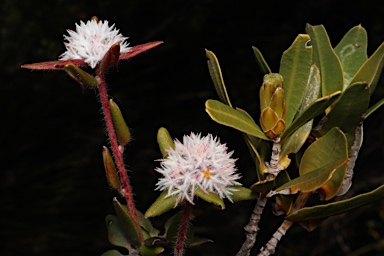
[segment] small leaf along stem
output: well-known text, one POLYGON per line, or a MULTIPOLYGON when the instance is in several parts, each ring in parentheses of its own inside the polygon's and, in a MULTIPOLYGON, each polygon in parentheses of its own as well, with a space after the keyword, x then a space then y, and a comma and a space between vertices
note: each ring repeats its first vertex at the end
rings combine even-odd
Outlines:
MULTIPOLYGON (((119 148, 115 131, 113 124, 112 117, 109 104, 107 91, 106 87, 104 74, 97 69, 96 72, 96 78, 99 84, 98 87, 102 108, 112 151, 121 180, 122 184, 123 195, 124 195, 126 200, 128 209, 134 221, 137 226, 137 230, 141 230, 138 218, 134 201, 133 196, 132 190, 121 152, 119 148)), ((139 232, 140 240, 142 244, 144 240, 143 237, 142 232, 139 232)))
POLYGON ((186 202, 184 208, 180 225, 179 230, 178 236, 177 238, 176 245, 174 249, 174 255, 177 256, 182 256, 185 243, 186 235, 188 228, 189 221, 192 208, 192 204, 191 204, 188 202, 186 202))

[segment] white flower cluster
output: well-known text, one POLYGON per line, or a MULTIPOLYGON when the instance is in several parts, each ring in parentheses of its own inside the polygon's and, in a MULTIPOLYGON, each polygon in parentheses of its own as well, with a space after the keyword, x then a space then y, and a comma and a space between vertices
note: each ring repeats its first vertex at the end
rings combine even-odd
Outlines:
POLYGON ((108 24, 108 21, 98 21, 93 19, 86 22, 80 21, 80 25, 76 23, 76 31, 70 30, 66 30, 70 36, 64 35, 66 51, 60 55, 59 59, 64 60, 79 59, 84 61, 90 65, 93 69, 101 61, 105 54, 113 44, 120 42, 120 53, 124 53, 129 51, 128 43, 125 41, 129 38, 122 36, 116 28, 112 24, 111 28, 108 24))
POLYGON ((190 137, 186 135, 183 138, 183 143, 175 139, 175 148, 168 151, 166 158, 161 160, 160 168, 154 169, 163 175, 156 185, 156 190, 168 190, 167 196, 178 195, 177 204, 185 199, 192 204, 195 193, 195 189, 199 188, 206 193, 211 192, 218 194, 222 198, 226 198, 231 200, 232 191, 237 191, 233 186, 241 184, 235 180, 240 178, 239 174, 235 173, 237 169, 235 166, 236 159, 231 158, 233 151, 228 153, 226 145, 221 143, 217 137, 213 138, 211 134, 202 138, 200 134, 191 133, 190 137))

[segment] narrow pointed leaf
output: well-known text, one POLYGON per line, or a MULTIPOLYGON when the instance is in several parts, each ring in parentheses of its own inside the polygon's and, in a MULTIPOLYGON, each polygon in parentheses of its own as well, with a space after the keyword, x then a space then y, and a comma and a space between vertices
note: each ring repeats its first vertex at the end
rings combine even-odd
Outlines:
POLYGON ((103 146, 102 156, 107 179, 110 184, 115 190, 120 191, 121 187, 121 185, 116 169, 115 164, 111 155, 107 147, 103 146))
POLYGON ((358 25, 349 30, 339 43, 334 50, 340 60, 343 69, 344 81, 344 90, 350 85, 350 81, 359 69, 368 58, 367 55, 367 34, 365 29, 360 25, 358 25))
POLYGON ((57 61, 37 62, 39 63, 25 64, 20 67, 22 68, 34 70, 64 70, 64 67, 69 64, 72 64, 78 66, 88 66, 88 65, 85 61, 76 59, 78 60, 71 60, 57 61))
POLYGON ((161 127, 158 131, 157 136, 157 140, 161 153, 164 158, 167 156, 167 151, 172 148, 173 150, 174 146, 174 143, 167 129, 163 127, 161 127))
POLYGON ((365 120, 368 116, 369 116, 375 111, 379 108, 384 104, 384 98, 383 98, 368 109, 364 117, 365 120))
POLYGON ((341 92, 341 90, 330 95, 320 98, 315 101, 298 116, 292 123, 283 133, 281 137, 282 142, 285 139, 293 133, 299 128, 323 112, 337 99, 341 92))
POLYGON ((222 75, 221 69, 218 61, 214 53, 208 50, 206 50, 207 64, 208 64, 209 72, 215 88, 220 100, 224 103, 230 106, 232 106, 226 89, 222 75))
POLYGON ((352 198, 327 204, 311 207, 306 207, 299 210, 287 216, 286 219, 293 221, 304 221, 311 220, 328 217, 346 212, 356 208, 376 202, 380 200, 384 199, 384 184, 376 189, 366 193, 361 194, 352 198))
POLYGON ((140 236, 139 232, 143 232, 140 230, 138 230, 136 225, 133 219, 126 206, 123 206, 115 197, 113 200, 113 205, 117 215, 127 235, 127 239, 135 246, 139 247, 140 245, 140 236))
POLYGON ((232 191, 231 201, 235 202, 247 200, 253 200, 258 198, 258 194, 253 192, 252 190, 241 186, 235 186, 234 188, 238 191, 232 191))
POLYGON ((323 25, 313 26, 307 24, 306 31, 310 36, 314 54, 314 62, 319 68, 321 73, 322 85, 322 96, 326 96, 338 91, 343 90, 343 72, 340 61, 338 57, 333 49, 326 31, 323 25))
POLYGON ((108 233, 108 239, 110 243, 116 246, 125 247, 123 248, 128 248, 131 246, 128 237, 127 232, 123 227, 120 221, 117 216, 111 215, 107 215, 105 219, 106 224, 108 233))
POLYGON ((96 78, 91 75, 75 65, 71 63, 64 66, 64 69, 71 78, 72 78, 82 86, 97 87, 98 85, 96 78))
POLYGON ((378 82, 383 68, 384 62, 384 43, 382 43, 378 49, 369 58, 360 68, 352 79, 351 84, 359 82, 367 82, 370 87, 370 93, 371 95, 374 91, 378 82))
POLYGON ((225 209, 225 205, 223 201, 218 194, 210 192, 205 193, 205 192, 198 188, 195 191, 195 195, 200 198, 209 203, 212 203, 219 207, 223 210, 225 209))
POLYGON ((176 195, 168 197, 167 196, 168 191, 166 190, 161 193, 161 194, 155 201, 148 209, 145 213, 145 218, 155 217, 160 215, 176 207, 176 203, 177 201, 178 195, 176 195))
POLYGON ((284 52, 281 60, 279 73, 283 76, 284 82, 284 95, 286 106, 285 120, 286 126, 290 125, 297 111, 301 105, 307 83, 311 65, 312 65, 312 47, 307 47, 306 45, 310 38, 307 34, 302 34, 297 36, 292 45, 284 52))
POLYGON ((253 46, 252 45, 252 49, 256 58, 257 63, 260 69, 263 74, 268 74, 273 72, 271 70, 264 58, 262 54, 257 47, 253 46))
POLYGON ((119 143, 122 147, 128 144, 131 138, 131 135, 128 127, 118 106, 111 98, 109 102, 112 118, 112 119, 116 134, 118 138, 119 143))
POLYGON ((146 51, 156 47, 163 43, 163 41, 155 41, 153 42, 146 43, 144 44, 138 45, 131 47, 129 51, 125 53, 120 54, 120 60, 128 59, 136 56, 146 51))
MULTIPOLYGON (((319 97, 320 93, 321 86, 320 81, 320 74, 319 70, 316 65, 312 65, 310 69, 309 77, 308 78, 304 95, 302 99, 301 105, 296 114, 298 116, 314 102, 319 97)), ((305 142, 309 135, 312 128, 313 118, 306 123, 295 131, 292 135, 287 138, 282 145, 282 147, 280 155, 280 159, 282 159, 286 156, 291 153, 297 153, 305 142)))
POLYGON ((259 126, 251 119, 247 118, 244 114, 231 107, 220 102, 215 100, 208 100, 205 105, 206 105, 206 111, 210 116, 213 120, 219 123, 233 128, 250 135, 263 139, 268 140, 268 139, 261 130, 259 126))

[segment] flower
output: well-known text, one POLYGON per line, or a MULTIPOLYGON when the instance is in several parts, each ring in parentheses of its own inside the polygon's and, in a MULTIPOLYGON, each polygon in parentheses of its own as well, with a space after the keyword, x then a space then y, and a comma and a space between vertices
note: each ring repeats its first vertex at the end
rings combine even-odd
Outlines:
POLYGON ((226 198, 231 201, 232 191, 237 191, 233 186, 241 184, 235 180, 240 178, 239 174, 235 173, 237 169, 235 166, 236 159, 231 158, 233 151, 228 153, 226 144, 221 144, 217 137, 213 138, 211 134, 203 137, 199 134, 191 133, 191 136, 184 135, 182 144, 178 139, 173 142, 175 147, 167 151, 167 157, 161 160, 160 167, 154 169, 163 175, 156 185, 156 190, 168 190, 167 197, 175 195, 178 195, 176 205, 185 199, 192 204, 196 189, 200 189, 205 193, 211 192, 219 195, 221 199, 226 198))
POLYGON ((101 61, 105 54, 110 48, 110 47, 116 43, 120 43, 120 53, 127 53, 130 49, 126 41, 128 38, 121 35, 118 30, 114 27, 116 25, 109 26, 107 21, 99 21, 96 19, 91 19, 85 23, 80 20, 80 25, 76 23, 76 31, 70 30, 66 30, 70 36, 64 35, 66 51, 60 55, 59 60, 63 60, 78 59, 83 60, 93 68, 101 61))

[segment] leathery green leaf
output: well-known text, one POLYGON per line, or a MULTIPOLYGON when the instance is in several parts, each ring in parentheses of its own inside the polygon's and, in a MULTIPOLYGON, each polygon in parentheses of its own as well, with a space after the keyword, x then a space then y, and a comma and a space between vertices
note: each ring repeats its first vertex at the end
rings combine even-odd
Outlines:
POLYGON ((195 195, 200 198, 209 203, 212 203, 219 207, 223 210, 225 209, 225 205, 223 201, 218 194, 210 192, 205 193, 205 192, 198 188, 195 191, 195 195))
POLYGON ((384 43, 382 43, 378 49, 369 58, 360 68, 352 79, 351 84, 359 82, 367 82, 370 87, 370 94, 372 94, 375 89, 381 74, 383 68, 384 62, 384 43))
POLYGON ((174 143, 167 129, 163 127, 161 127, 158 131, 157 136, 157 140, 161 153, 164 158, 167 156, 167 151, 172 148, 173 150, 174 146, 174 143))
POLYGON ((309 35, 303 34, 297 36, 292 45, 284 52, 281 60, 279 73, 283 76, 284 82, 284 97, 286 105, 285 122, 286 126, 290 125, 296 113, 299 108, 303 98, 307 84, 309 74, 312 63, 312 47, 308 47, 307 43, 310 39, 309 35))
POLYGON ((298 116, 286 130, 282 133, 281 137, 281 141, 285 140, 286 138, 292 134, 299 128, 318 115, 325 111, 325 109, 329 107, 338 97, 340 95, 341 91, 339 91, 327 96, 325 96, 320 98, 315 101, 298 116))
POLYGON ((343 69, 344 81, 344 90, 350 85, 350 81, 359 69, 368 58, 367 55, 367 34, 365 29, 360 25, 358 25, 349 30, 339 43, 334 49, 340 60, 343 69))
POLYGON ((272 72, 264 58, 262 54, 257 47, 253 46, 252 45, 252 49, 256 58, 257 62, 258 65, 262 73, 265 74, 272 73, 272 72))
MULTIPOLYGON (((304 153, 301 160, 299 170, 301 176, 309 174, 312 170, 323 167, 325 161, 340 163, 346 163, 348 160, 348 145, 346 136, 339 128, 334 127, 326 134, 310 145, 304 153)), ((329 200, 335 196, 341 187, 346 170, 346 165, 341 165, 336 168, 332 174, 332 178, 328 180, 318 188, 323 200, 329 200)))
POLYGON ((241 112, 233 108, 218 101, 214 100, 207 100, 205 106, 206 104, 206 111, 210 116, 213 120, 219 123, 233 128, 250 135, 263 139, 268 140, 268 139, 264 134, 260 128, 253 120, 248 118, 241 112))
POLYGON ((339 128, 335 127, 322 137, 318 139, 307 148, 303 155, 300 163, 299 172, 301 176, 314 170, 323 167, 327 162, 332 163, 336 162, 335 166, 348 159, 348 150, 346 136, 339 128))
POLYGON ((121 186, 120 182, 115 165, 112 157, 107 147, 103 146, 102 156, 105 170, 107 179, 111 186, 116 190, 120 192, 121 186))
MULTIPOLYGON (((299 128, 290 136, 284 141, 282 145, 282 149, 280 155, 280 159, 282 159, 286 156, 291 153, 297 153, 305 142, 312 128, 313 120, 312 119, 299 128)), ((303 111, 319 97, 321 87, 320 80, 320 74, 319 70, 316 65, 311 65, 310 71, 306 86, 305 92, 302 100, 301 105, 296 115, 300 115, 303 111)))
POLYGON ((206 54, 209 71, 209 72, 215 88, 220 100, 224 103, 230 106, 232 106, 226 89, 222 75, 221 69, 218 61, 214 53, 208 50, 206 50, 206 54))
POLYGON ((140 233, 138 233, 143 231, 139 230, 138 230, 133 219, 126 206, 125 206, 121 204, 120 203, 115 197, 113 200, 113 205, 116 213, 127 235, 127 239, 135 246, 140 246, 140 233))
POLYGON ((359 207, 373 203, 378 201, 384 199, 384 185, 383 185, 373 190, 348 199, 327 204, 310 207, 306 207, 294 212, 285 218, 292 221, 304 221, 330 217, 331 216, 343 213, 359 207))
POLYGON ((232 192, 231 200, 234 202, 242 201, 247 200, 253 200, 258 198, 258 194, 253 192, 252 190, 241 186, 235 186, 233 187, 237 190, 232 192))
POLYGON ((323 186, 325 183, 331 179, 336 170, 347 163, 347 158, 343 162, 337 161, 333 161, 323 166, 292 180, 279 187, 275 191, 276 193, 285 195, 288 194, 295 194, 300 191, 305 193, 306 192, 311 192, 316 190, 323 186))
POLYGON ((370 97, 368 84, 359 82, 361 83, 355 83, 350 86, 343 92, 335 103, 331 110, 323 120, 326 120, 319 131, 315 130, 322 135, 326 133, 334 127, 339 127, 346 133, 353 133, 353 132, 358 124, 363 121, 363 114, 367 111, 369 103, 370 97))
POLYGON ((337 91, 343 90, 343 72, 340 61, 338 57, 332 47, 329 38, 325 29, 323 25, 313 26, 307 24, 306 31, 310 36, 314 54, 314 63, 319 67, 321 75, 322 83, 322 96, 329 95, 337 91))
MULTIPOLYGON (((165 236, 168 242, 170 242, 173 244, 176 242, 178 235, 181 222, 183 216, 182 215, 182 211, 180 211, 168 219, 164 226, 165 230, 165 236)), ((188 247, 188 241, 191 241, 194 237, 194 232, 191 224, 189 221, 186 235, 187 245, 188 247)), ((193 217, 193 212, 189 217, 190 221, 193 217)))
POLYGON ((178 205, 181 203, 177 204, 176 204, 178 196, 179 195, 175 195, 167 197, 168 191, 169 190, 164 190, 160 195, 155 201, 147 210, 145 213, 145 218, 155 217, 160 215, 174 208, 178 205))
POLYGON ((126 233, 127 232, 123 227, 117 216, 111 215, 107 215, 105 219, 106 224, 108 233, 108 239, 111 244, 122 247, 127 248, 131 246, 126 233))

